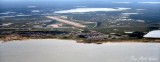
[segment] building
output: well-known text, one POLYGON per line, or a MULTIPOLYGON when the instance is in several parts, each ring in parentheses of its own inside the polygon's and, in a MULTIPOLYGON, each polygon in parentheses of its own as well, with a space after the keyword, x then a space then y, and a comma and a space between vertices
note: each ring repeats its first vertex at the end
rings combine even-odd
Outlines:
POLYGON ((153 38, 160 39, 160 30, 153 30, 155 31, 151 31, 142 37, 146 38, 153 38))
POLYGON ((159 44, 160 40, 160 30, 153 30, 155 31, 151 31, 142 37, 144 37, 146 39, 143 41, 148 42, 158 42, 159 44))

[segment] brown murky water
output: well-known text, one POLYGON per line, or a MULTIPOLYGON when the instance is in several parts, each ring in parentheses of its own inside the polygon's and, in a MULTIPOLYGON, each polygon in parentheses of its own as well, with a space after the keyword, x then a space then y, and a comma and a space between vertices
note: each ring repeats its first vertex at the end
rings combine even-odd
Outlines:
POLYGON ((73 40, 66 40, 48 39, 43 39, 37 40, 33 39, 31 40, 15 41, 4 43, 0 43, 0 62, 160 62, 160 43, 105 43, 100 45, 94 44, 89 44, 77 43, 73 40))

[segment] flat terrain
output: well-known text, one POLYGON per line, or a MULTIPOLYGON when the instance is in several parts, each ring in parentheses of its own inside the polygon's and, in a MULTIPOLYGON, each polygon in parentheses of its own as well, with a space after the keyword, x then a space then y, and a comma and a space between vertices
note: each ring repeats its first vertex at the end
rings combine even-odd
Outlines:
POLYGON ((79 23, 73 22, 71 21, 58 18, 58 17, 46 16, 46 17, 57 21, 71 25, 79 28, 85 28, 86 26, 79 23))

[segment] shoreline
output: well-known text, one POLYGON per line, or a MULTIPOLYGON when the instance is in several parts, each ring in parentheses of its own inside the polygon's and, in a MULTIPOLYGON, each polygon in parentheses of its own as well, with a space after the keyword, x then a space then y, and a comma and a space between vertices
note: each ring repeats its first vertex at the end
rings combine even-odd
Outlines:
POLYGON ((124 39, 126 40, 115 39, 102 41, 89 42, 85 41, 80 41, 82 42, 78 41, 81 39, 70 39, 56 38, 21 38, 17 39, 9 39, 11 40, 0 39, 0 43, 10 42, 13 41, 17 41, 30 40, 46 40, 44 39, 48 40, 46 39, 57 40, 72 40, 76 42, 76 43, 80 43, 91 44, 97 44, 110 43, 160 43, 160 41, 156 42, 155 41, 151 41, 147 40, 150 42, 144 42, 145 39, 126 39, 128 40, 124 39))
POLYGON ((98 44, 107 43, 116 43, 114 42, 123 43, 125 42, 130 43, 160 43, 160 39, 148 38, 143 38, 141 34, 139 35, 136 36, 138 37, 133 37, 128 34, 129 35, 119 34, 106 34, 98 32, 93 31, 86 33, 84 33, 80 32, 80 33, 76 31, 77 32, 71 32, 67 33, 69 32, 53 31, 12 31, 14 32, 6 33, 2 33, 4 32, 0 33, 3 35, 0 35, 0 41, 5 42, 7 42, 17 40, 21 40, 36 39, 55 39, 70 40, 74 40, 78 43, 94 43, 98 44))

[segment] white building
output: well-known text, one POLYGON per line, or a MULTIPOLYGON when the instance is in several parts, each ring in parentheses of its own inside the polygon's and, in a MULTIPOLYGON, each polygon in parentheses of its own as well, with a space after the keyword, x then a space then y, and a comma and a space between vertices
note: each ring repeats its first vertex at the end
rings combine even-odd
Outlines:
POLYGON ((142 37, 146 38, 160 38, 160 30, 153 30, 155 31, 151 31, 147 34, 142 37))

